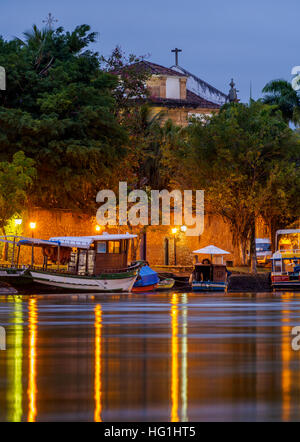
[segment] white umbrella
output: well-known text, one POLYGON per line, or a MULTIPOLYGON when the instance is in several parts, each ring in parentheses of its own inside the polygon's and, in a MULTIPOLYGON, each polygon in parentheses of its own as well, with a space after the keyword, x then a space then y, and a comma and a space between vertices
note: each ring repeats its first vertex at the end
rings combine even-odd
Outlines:
POLYGON ((204 247, 204 248, 193 251, 193 253, 198 254, 204 254, 215 255, 219 255, 230 254, 230 252, 223 250, 213 245, 211 245, 204 247))
MULTIPOLYGON (((213 245, 211 245, 204 247, 204 248, 193 251, 194 254, 202 254, 211 255, 211 262, 212 260, 213 255, 221 255, 230 254, 230 252, 223 250, 213 245)), ((223 263, 223 260, 222 261, 223 263)))

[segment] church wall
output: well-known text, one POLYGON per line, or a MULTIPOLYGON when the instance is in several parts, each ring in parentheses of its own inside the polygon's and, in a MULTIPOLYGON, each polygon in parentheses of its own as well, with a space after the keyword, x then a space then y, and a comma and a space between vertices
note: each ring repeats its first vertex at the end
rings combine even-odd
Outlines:
POLYGON ((161 112, 163 113, 161 121, 162 121, 162 124, 169 119, 173 121, 174 124, 179 125, 185 127, 188 125, 189 113, 196 114, 201 114, 210 115, 214 112, 219 112, 215 109, 195 108, 169 108, 161 106, 153 106, 151 109, 151 115, 153 116, 161 112))
MULTIPOLYGON (((96 222, 95 217, 83 214, 65 210, 50 210, 35 208, 25 210, 22 215, 23 223, 12 231, 7 231, 7 234, 14 234, 31 237, 32 233, 29 226, 29 222, 36 221, 36 228, 34 231, 34 238, 48 239, 54 236, 86 236, 98 234, 95 230, 96 222)), ((204 232, 200 237, 189 237, 180 231, 176 243, 177 265, 191 265, 193 262, 193 256, 192 251, 201 247, 213 244, 231 252, 227 259, 238 262, 239 258, 238 250, 232 245, 232 236, 228 225, 224 223, 220 217, 213 215, 205 215, 204 232)), ((166 239, 169 239, 169 264, 174 266, 174 236, 171 231, 172 226, 148 226, 146 229, 147 259, 151 265, 165 265, 165 253, 164 248, 166 239)), ((139 234, 142 230, 138 227, 131 230, 128 226, 120 227, 105 227, 104 230, 109 233, 124 233, 128 231, 139 234)), ((21 260, 29 264, 31 257, 31 247, 22 247, 21 260)), ((37 248, 35 254, 35 264, 42 264, 42 255, 37 248)), ((137 254, 136 258, 139 259, 139 241, 138 239, 136 244, 137 254)))

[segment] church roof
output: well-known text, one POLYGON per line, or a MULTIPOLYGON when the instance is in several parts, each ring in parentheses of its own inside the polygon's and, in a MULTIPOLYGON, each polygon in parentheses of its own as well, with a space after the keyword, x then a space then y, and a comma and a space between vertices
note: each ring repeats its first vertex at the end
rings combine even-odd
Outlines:
POLYGON ((195 94, 205 99, 221 106, 229 100, 227 95, 200 78, 178 65, 174 65, 170 68, 172 71, 176 71, 188 77, 187 84, 187 89, 191 91, 195 94))
POLYGON ((155 63, 150 62, 145 60, 143 60, 136 63, 131 64, 128 68, 133 68, 137 70, 138 71, 145 71, 148 73, 152 75, 163 75, 168 76, 183 77, 187 77, 187 75, 183 73, 173 70, 172 68, 168 68, 155 63))
POLYGON ((154 104, 158 104, 163 105, 167 107, 187 107, 196 108, 215 109, 219 109, 220 105, 216 104, 197 95, 189 90, 186 90, 186 99, 176 99, 166 98, 154 97, 150 97, 150 101, 154 104))

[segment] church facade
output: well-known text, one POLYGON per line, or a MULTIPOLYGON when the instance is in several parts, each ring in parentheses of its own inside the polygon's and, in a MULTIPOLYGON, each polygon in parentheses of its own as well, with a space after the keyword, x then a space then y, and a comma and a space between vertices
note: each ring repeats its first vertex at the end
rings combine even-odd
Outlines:
POLYGON ((182 126, 187 126, 190 119, 195 118, 202 119, 205 115, 209 116, 219 111, 220 107, 229 101, 229 96, 199 78, 177 64, 169 68, 147 61, 142 61, 137 64, 139 69, 144 69, 149 75, 149 79, 147 83, 149 94, 148 102, 151 108, 151 112, 153 116, 158 113, 162 114, 162 122, 170 119, 176 124, 182 126))

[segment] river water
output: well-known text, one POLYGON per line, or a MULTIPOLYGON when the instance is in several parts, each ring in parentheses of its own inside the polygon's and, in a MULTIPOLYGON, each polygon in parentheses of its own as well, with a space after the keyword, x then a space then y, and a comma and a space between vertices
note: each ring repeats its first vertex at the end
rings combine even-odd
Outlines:
POLYGON ((0 324, 6 330, 6 350, 0 351, 0 421, 173 421, 292 420, 300 421, 300 352, 292 349, 292 327, 300 325, 300 293, 272 294, 234 294, 221 295, 185 293, 165 293, 161 294, 2 296, 0 298, 0 324))

